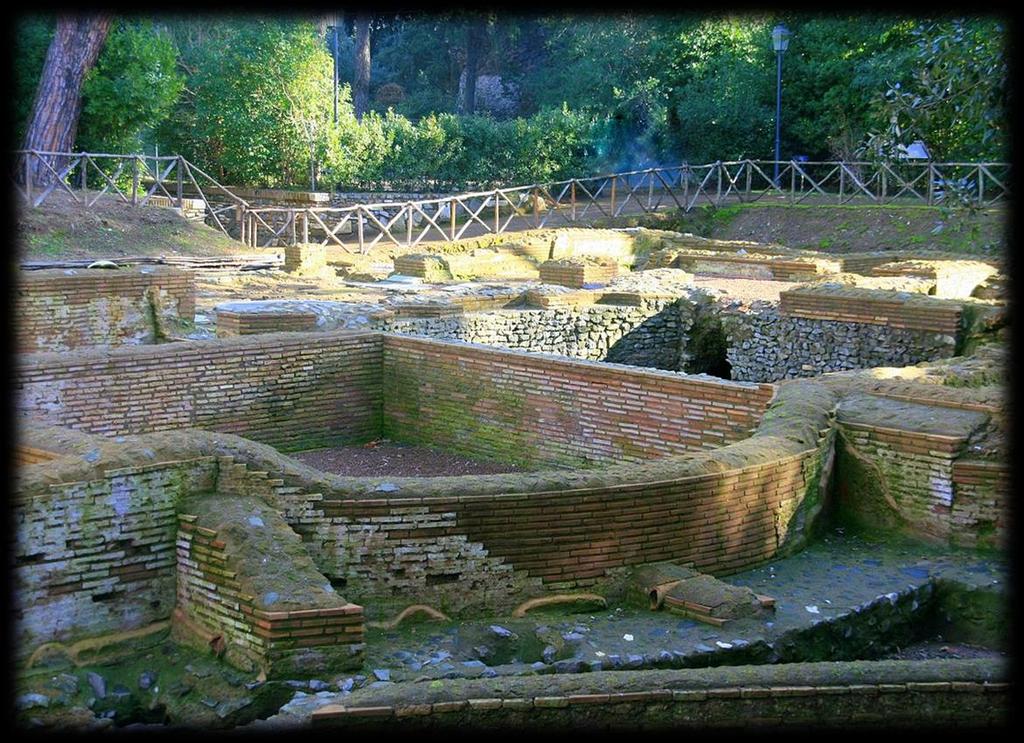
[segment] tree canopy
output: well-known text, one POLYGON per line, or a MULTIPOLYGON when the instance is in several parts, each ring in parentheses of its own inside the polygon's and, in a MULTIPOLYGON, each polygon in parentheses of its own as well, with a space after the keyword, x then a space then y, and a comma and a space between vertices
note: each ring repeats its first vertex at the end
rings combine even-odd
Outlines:
MULTIPOLYGON (((367 185, 458 187, 465 184, 518 183, 636 167, 773 155, 775 116, 775 58, 770 39, 772 26, 784 22, 794 34, 783 59, 782 156, 821 159, 891 156, 899 146, 921 138, 937 159, 1000 160, 1008 158, 1006 27, 997 17, 932 18, 889 15, 809 15, 769 13, 742 15, 478 15, 455 11, 442 14, 377 14, 359 19, 348 13, 339 22, 339 114, 334 121, 332 39, 324 19, 277 16, 134 17, 117 20, 83 88, 78 148, 119 152, 152 151, 181 154, 229 184, 328 188, 367 185), (369 111, 358 121, 352 108, 356 27, 370 29, 369 111), (477 68, 475 95, 466 95, 468 66, 477 68)), ((54 19, 28 16, 18 20, 14 107, 19 137, 25 126, 54 25, 54 19)))

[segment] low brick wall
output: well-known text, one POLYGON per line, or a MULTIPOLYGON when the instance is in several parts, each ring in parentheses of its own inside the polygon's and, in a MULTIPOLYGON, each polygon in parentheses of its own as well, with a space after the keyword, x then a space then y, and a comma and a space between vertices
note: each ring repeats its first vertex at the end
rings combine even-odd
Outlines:
POLYGON ((841 436, 838 465, 839 507, 843 515, 864 528, 896 530, 933 541, 958 546, 1004 548, 1009 531, 1010 494, 1008 465, 1004 462, 970 459, 968 443, 973 433, 985 426, 989 418, 984 413, 946 408, 935 404, 927 406, 893 401, 885 403, 896 420, 881 423, 870 421, 871 415, 850 415, 841 409, 838 419, 841 436), (934 419, 930 430, 914 428, 913 420, 921 418, 923 411, 934 419))
POLYGON ((302 273, 317 272, 327 267, 327 247, 319 244, 299 244, 284 246, 284 268, 285 272, 302 273))
POLYGON ((370 440, 379 434, 382 397, 380 382, 381 336, 357 333, 287 333, 112 350, 108 352, 82 351, 72 354, 34 354, 20 356, 16 392, 20 412, 39 421, 90 432, 115 435, 194 427, 236 433, 289 450, 370 440))
POLYGON ((216 330, 218 336, 247 335, 252 334, 286 332, 308 332, 317 330, 317 315, 313 313, 293 311, 285 312, 268 311, 264 312, 255 311, 237 312, 229 310, 217 309, 216 314, 217 323, 216 330))
POLYGON ((827 321, 882 325, 894 329, 913 330, 956 337, 960 330, 962 307, 958 302, 933 298, 914 293, 819 285, 799 287, 781 293, 779 311, 782 316, 827 321))
POLYGON ((147 206, 176 209, 182 216, 191 221, 204 221, 207 214, 206 202, 201 198, 182 198, 180 209, 178 206, 178 200, 163 196, 153 195, 148 198, 147 206))
POLYGON ((814 280, 830 273, 839 273, 840 263, 836 261, 787 259, 783 257, 769 256, 696 255, 681 254, 668 265, 702 275, 718 276, 725 278, 747 278, 793 282, 814 280))
POLYGON ((499 692, 468 683, 447 683, 444 691, 406 700, 400 693, 370 696, 321 707, 311 713, 312 728, 321 732, 343 727, 347 731, 387 729, 396 731, 488 729, 567 730, 620 730, 629 735, 637 730, 675 732, 682 728, 768 730, 783 728, 836 730, 863 729, 868 733, 879 726, 918 730, 958 726, 1000 728, 1011 722, 1011 684, 1005 667, 985 667, 966 661, 963 668, 945 663, 883 661, 705 668, 682 671, 648 671, 642 675, 617 672, 585 674, 594 680, 570 685, 568 691, 553 688, 550 679, 517 679, 499 692))
POLYGON ((540 279, 543 283, 554 284, 576 288, 581 288, 587 285, 607 283, 618 275, 618 265, 611 261, 600 263, 589 261, 553 260, 542 263, 538 270, 540 279))
POLYGON ((19 272, 15 301, 17 350, 26 353, 38 351, 64 351, 90 346, 131 345, 153 343, 162 334, 175 332, 181 320, 192 322, 195 312, 195 287, 193 273, 170 267, 136 266, 117 269, 49 269, 19 272))
POLYGON ((610 461, 636 461, 720 446, 750 436, 774 390, 768 385, 746 385, 697 377, 570 361, 402 336, 386 336, 384 342, 384 435, 401 440, 428 443, 463 452, 506 460, 569 465, 610 461))
POLYGON ((201 625, 214 635, 212 644, 224 652, 228 661, 247 670, 261 669, 270 677, 293 677, 360 667, 363 638, 363 608, 339 598, 329 603, 311 604, 300 609, 266 610, 259 608, 259 598, 250 593, 238 577, 240 570, 251 570, 252 566, 242 566, 221 533, 198 524, 196 515, 178 514, 177 551, 177 609, 185 616, 201 625))

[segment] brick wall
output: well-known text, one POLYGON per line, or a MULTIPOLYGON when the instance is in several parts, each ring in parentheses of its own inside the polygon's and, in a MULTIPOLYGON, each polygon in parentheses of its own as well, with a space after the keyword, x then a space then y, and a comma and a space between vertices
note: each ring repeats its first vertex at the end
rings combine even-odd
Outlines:
POLYGON ((784 259, 784 257, 766 256, 694 255, 681 254, 670 265, 698 274, 734 278, 746 278, 785 281, 806 281, 815 279, 829 273, 839 273, 840 265, 838 261, 784 259))
POLYGON ((50 269, 20 272, 15 299, 17 349, 21 352, 48 351, 63 351, 87 346, 152 343, 160 333, 173 332, 181 320, 192 321, 195 313, 195 290, 193 274, 176 268, 143 266, 118 269, 50 269))
POLYGON ((573 465, 589 462, 636 461, 720 446, 749 436, 773 393, 772 387, 549 358, 402 336, 384 337, 384 435, 401 440, 428 443, 471 454, 521 461, 573 465))
POLYGON ((328 669, 359 668, 364 631, 362 607, 338 599, 334 604, 287 610, 265 610, 258 607, 256 598, 238 579, 239 564, 229 545, 217 531, 196 523, 197 517, 191 514, 179 514, 177 538, 177 609, 213 634, 212 644, 216 646, 221 637, 226 660, 249 671, 255 666, 263 669, 269 677, 313 675, 328 669), (341 656, 346 662, 339 664, 328 659, 323 668, 314 668, 311 654, 317 652, 341 656), (303 656, 307 667, 295 663, 295 655, 303 656))
POLYGON ((618 275, 618 265, 610 261, 600 263, 596 262, 580 260, 553 260, 542 263, 538 270, 540 279, 543 283, 560 285, 577 288, 581 288, 586 285, 596 283, 602 284, 607 283, 618 275))
POLYGON ((65 354, 37 354, 21 356, 17 389, 20 412, 43 422, 85 431, 113 435, 194 427, 235 433, 288 450, 362 441, 375 437, 380 430, 380 336, 370 334, 326 333, 322 334, 274 334, 209 341, 65 354))
POLYGON ((952 476, 955 493, 950 520, 950 529, 954 543, 972 547, 1005 548, 1009 547, 1010 523, 1010 469, 1008 463, 979 460, 961 459, 953 463, 952 476))
MULTIPOLYGON (((1009 532, 1009 504, 1010 498, 1008 465, 1002 462, 965 458, 971 431, 953 419, 966 413, 946 411, 949 430, 943 433, 907 429, 895 423, 880 425, 860 420, 839 420, 842 437, 838 477, 840 510, 862 527, 894 529, 942 543, 965 546, 998 548, 1004 546, 1009 532)), ((985 420, 984 414, 972 413, 980 422, 985 420)), ((944 408, 935 408, 940 419, 944 408)))
POLYGON ((18 651, 26 654, 43 642, 70 642, 86 637, 134 629, 169 617, 175 603, 175 554, 176 510, 179 499, 190 492, 212 488, 217 464, 211 456, 192 460, 113 469, 88 481, 56 483, 17 495, 14 505, 18 534, 15 550, 18 651))
POLYGON ((308 501, 300 494, 285 498, 290 519, 305 522, 321 571, 348 579, 347 590, 360 597, 375 594, 426 597, 453 611, 467 607, 509 608, 515 570, 555 591, 591 586, 604 577, 609 569, 663 560, 693 561, 698 569, 714 573, 733 572, 775 556, 789 541, 793 517, 820 476, 821 455, 817 449, 762 464, 671 480, 552 491, 483 495, 437 495, 412 503, 400 497, 348 498, 327 494, 308 501))
POLYGON ((959 333, 962 308, 959 302, 937 299, 914 293, 864 289, 853 287, 811 286, 795 288, 780 294, 780 312, 783 316, 808 318, 816 320, 883 325, 896 329, 914 330, 956 337, 959 333))
POLYGON ((264 312, 252 311, 240 312, 218 309, 216 313, 217 322, 216 326, 217 336, 244 335, 263 333, 290 332, 308 332, 317 330, 317 314, 309 312, 280 312, 268 311, 264 312))

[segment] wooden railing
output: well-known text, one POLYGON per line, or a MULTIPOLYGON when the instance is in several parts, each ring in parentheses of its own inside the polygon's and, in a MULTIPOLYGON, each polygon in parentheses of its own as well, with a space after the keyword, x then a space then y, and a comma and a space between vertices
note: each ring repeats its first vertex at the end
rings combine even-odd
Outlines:
POLYGON ((650 213, 666 207, 689 211, 699 206, 754 202, 764 199, 791 204, 909 204, 986 206, 1010 198, 1008 163, 857 162, 780 161, 778 178, 772 177, 776 161, 744 160, 654 168, 415 200, 332 207, 252 206, 184 158, 20 151, 20 193, 33 207, 42 204, 53 191, 64 191, 89 207, 108 192, 128 203, 143 205, 159 190, 181 207, 186 182, 199 195, 215 227, 253 248, 315 242, 361 253, 382 242, 406 248, 428 240, 453 241, 463 237, 525 229, 584 224, 596 218, 650 213), (42 162, 52 182, 34 190, 31 174, 36 161, 42 162), (104 187, 96 193, 86 189, 89 177, 104 187), (117 181, 130 178, 131 185, 123 192, 117 181), (105 161, 110 174, 99 167, 105 161))
POLYGON ((134 206, 146 206, 156 196, 162 195, 180 210, 185 202, 183 193, 186 183, 190 184, 205 206, 205 218, 226 235, 232 236, 226 224, 228 213, 234 213, 236 221, 241 221, 241 212, 250 205, 182 156, 149 156, 138 154, 73 153, 21 150, 16 152, 14 181, 17 192, 29 206, 38 207, 54 194, 65 194, 75 202, 89 208, 105 197, 134 206))

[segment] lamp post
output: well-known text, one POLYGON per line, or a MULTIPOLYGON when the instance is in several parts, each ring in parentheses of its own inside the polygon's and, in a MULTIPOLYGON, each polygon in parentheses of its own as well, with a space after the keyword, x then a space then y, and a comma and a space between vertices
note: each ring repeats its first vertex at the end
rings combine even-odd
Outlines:
POLYGON ((774 185, 778 188, 780 151, 781 115, 781 96, 782 62, 783 54, 788 48, 791 33, 783 24, 779 24, 772 31, 772 38, 773 48, 777 55, 777 95, 775 141, 774 185))

